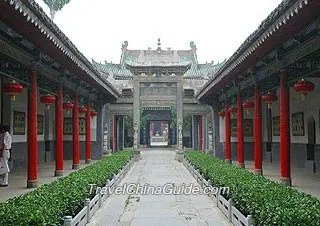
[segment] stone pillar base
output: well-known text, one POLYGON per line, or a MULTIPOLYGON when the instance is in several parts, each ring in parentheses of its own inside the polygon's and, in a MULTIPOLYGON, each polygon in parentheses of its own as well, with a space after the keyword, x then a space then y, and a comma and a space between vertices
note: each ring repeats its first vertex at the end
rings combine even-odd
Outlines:
POLYGON ((27 188, 37 188, 38 186, 38 180, 28 180, 27 183, 27 188))
POLYGON ((287 178, 281 177, 280 178, 281 183, 288 186, 292 186, 292 182, 291 178, 287 178))
POLYGON ((136 162, 140 160, 141 158, 141 151, 139 150, 135 150, 133 151, 134 155, 134 161, 136 161, 136 162))
POLYGON ((85 164, 90 164, 91 163, 91 159, 86 159, 85 162, 85 164))
POLYGON ((254 169, 254 174, 257 175, 263 175, 263 173, 262 169, 254 169))
POLYGON ((245 168, 245 163, 238 163, 238 166, 241 168, 245 168))
POLYGON ((176 153, 175 160, 179 161, 177 162, 182 162, 183 161, 183 157, 184 153, 183 150, 177 150, 176 153))
POLYGON ((55 172, 54 176, 57 177, 63 176, 63 170, 55 170, 55 172))
POLYGON ((232 160, 230 159, 225 159, 225 162, 231 164, 232 164, 232 160))
POLYGON ((80 168, 80 164, 73 164, 72 167, 72 169, 77 170, 80 168))

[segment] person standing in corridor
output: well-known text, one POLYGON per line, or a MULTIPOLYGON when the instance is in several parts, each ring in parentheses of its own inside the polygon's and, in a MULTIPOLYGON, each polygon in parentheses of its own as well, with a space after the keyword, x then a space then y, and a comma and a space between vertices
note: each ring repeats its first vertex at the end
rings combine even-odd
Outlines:
MULTIPOLYGON (((1 139, 1 143, 0 147, 1 147, 0 153, 0 157, 2 157, 7 165, 8 167, 8 160, 10 159, 10 155, 12 140, 10 133, 10 127, 7 125, 2 125, 0 128, 1 136, 2 134, 0 141, 1 139)), ((0 187, 7 187, 8 185, 8 178, 9 170, 6 174, 5 172, 4 175, 3 179, 0 183, 0 187)))

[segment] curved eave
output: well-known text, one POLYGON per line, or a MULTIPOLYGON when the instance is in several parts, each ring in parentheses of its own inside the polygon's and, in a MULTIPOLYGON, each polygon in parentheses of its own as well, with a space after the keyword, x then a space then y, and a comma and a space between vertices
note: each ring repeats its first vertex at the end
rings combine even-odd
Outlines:
POLYGON ((48 23, 53 23, 47 15, 43 12, 40 13, 37 8, 32 8, 36 3, 31 0, 26 1, 16 0, 0 0, 0 11, 5 13, 0 13, 0 19, 20 34, 33 43, 36 47, 40 49, 58 63, 73 73, 79 75, 80 78, 90 84, 98 90, 105 94, 110 95, 114 98, 118 98, 120 94, 110 83, 101 78, 99 72, 95 70, 89 61, 87 61, 79 51, 75 50, 73 45, 60 30, 56 31, 53 31, 48 23), (35 13, 43 15, 38 17, 35 13))
POLYGON ((222 88, 238 74, 251 67, 269 52, 278 47, 289 38, 315 19, 319 16, 320 0, 299 0, 278 17, 278 18, 273 24, 269 25, 261 35, 255 39, 255 41, 247 48, 242 51, 234 61, 229 62, 227 67, 222 67, 214 77, 208 81, 205 85, 199 92, 196 97, 199 100, 203 100, 209 97, 213 93, 222 88))

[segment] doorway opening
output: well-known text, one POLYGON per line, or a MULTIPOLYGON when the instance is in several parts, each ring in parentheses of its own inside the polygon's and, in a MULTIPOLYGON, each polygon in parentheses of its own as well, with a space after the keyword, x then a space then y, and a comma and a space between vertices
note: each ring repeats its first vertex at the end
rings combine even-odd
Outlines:
POLYGON ((307 126, 308 124, 308 136, 307 153, 307 161, 312 163, 313 172, 316 172, 315 163, 315 152, 316 136, 316 132, 315 121, 313 117, 314 116, 309 116, 307 126))
POLYGON ((169 140, 170 126, 169 128, 170 122, 168 121, 150 121, 148 122, 149 138, 149 147, 168 147, 169 145, 169 140))

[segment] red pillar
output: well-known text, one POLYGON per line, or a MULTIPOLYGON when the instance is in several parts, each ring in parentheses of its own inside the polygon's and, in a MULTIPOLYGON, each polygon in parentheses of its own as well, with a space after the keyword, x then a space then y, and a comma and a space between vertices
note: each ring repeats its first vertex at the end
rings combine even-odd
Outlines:
POLYGON ((90 100, 89 98, 88 103, 86 115, 86 156, 85 163, 87 164, 91 163, 91 111, 90 100))
POLYGON ((201 152, 203 149, 203 124, 202 126, 203 120, 202 115, 200 115, 199 120, 199 135, 200 145, 199 145, 200 147, 199 148, 201 152))
POLYGON ((237 96, 237 121, 238 121, 237 125, 237 129, 238 147, 238 165, 243 168, 245 167, 244 160, 244 144, 243 125, 243 112, 240 93, 238 93, 237 96))
POLYGON ((113 152, 114 154, 117 150, 117 124, 116 115, 114 115, 113 124, 113 152))
POLYGON ((37 120, 35 120, 37 117, 37 76, 35 71, 31 72, 31 86, 29 91, 28 102, 28 132, 27 136, 28 142, 28 174, 27 187, 29 188, 33 188, 38 186, 37 173, 38 156, 37 133, 37 120))
POLYGON ((286 74, 287 74, 285 70, 281 70, 280 81, 280 168, 281 174, 280 178, 282 182, 283 183, 287 185, 291 186, 291 182, 290 161, 290 132, 289 109, 289 96, 288 91, 286 85, 286 74))
POLYGON ((76 93, 74 99, 73 119, 73 164, 72 168, 75 169, 79 169, 80 163, 79 143, 79 115, 78 111, 79 107, 78 96, 76 93))
POLYGON ((63 176, 63 108, 62 85, 60 85, 58 89, 58 97, 56 103, 56 108, 55 110, 56 116, 56 163, 55 176, 63 176))
POLYGON ((230 129, 230 114, 227 103, 226 101, 225 114, 225 136, 226 142, 225 140, 226 146, 226 157, 225 161, 231 163, 231 146, 230 129))
POLYGON ((255 174, 260 175, 262 175, 262 140, 261 121, 261 107, 259 89, 257 85, 256 84, 254 91, 254 170, 255 174))

